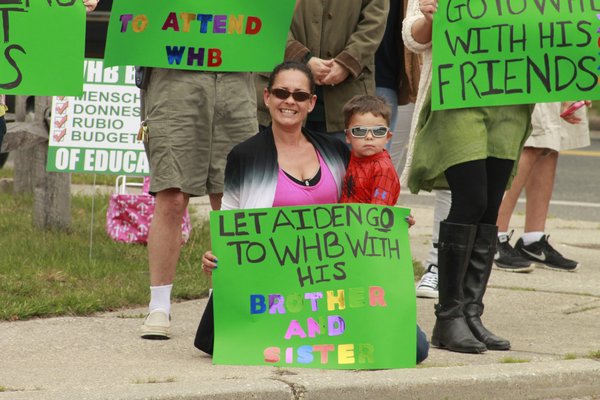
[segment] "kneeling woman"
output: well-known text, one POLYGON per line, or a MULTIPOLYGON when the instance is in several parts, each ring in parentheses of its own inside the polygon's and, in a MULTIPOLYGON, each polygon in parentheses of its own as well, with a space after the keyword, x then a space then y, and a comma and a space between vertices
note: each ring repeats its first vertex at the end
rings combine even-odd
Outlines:
MULTIPOLYGON (((350 153, 346 145, 338 139, 304 129, 303 122, 314 107, 316 100, 314 78, 305 63, 285 62, 275 68, 264 91, 264 101, 271 115, 272 125, 251 138, 234 147, 228 156, 225 174, 225 183, 222 210, 250 208, 263 208, 337 203, 341 195, 341 188, 350 153)), ((212 355, 214 338, 212 295, 199 326, 194 346, 212 355)), ((216 266, 216 257, 208 250, 202 258, 203 270, 209 275, 216 266)), ((423 333, 418 333, 418 363, 427 357, 428 344, 423 333)))

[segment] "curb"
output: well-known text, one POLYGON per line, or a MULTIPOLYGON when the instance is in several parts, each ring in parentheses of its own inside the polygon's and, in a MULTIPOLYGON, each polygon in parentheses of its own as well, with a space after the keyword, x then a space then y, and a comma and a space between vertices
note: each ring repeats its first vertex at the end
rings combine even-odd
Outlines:
POLYGON ((544 399, 571 399, 597 395, 600 391, 600 362, 588 359, 532 363, 487 365, 489 366, 436 367, 398 370, 370 371, 355 371, 275 370, 273 377, 232 377, 213 380, 177 383, 162 383, 107 387, 100 391, 84 387, 54 392, 22 392, 0 393, 0 399, 23 400, 51 399, 56 400, 78 399, 95 400, 105 399, 118 400, 140 400, 144 399, 165 400, 228 400, 232 399, 241 400, 253 399, 270 400, 327 400, 343 398, 349 400, 382 399, 436 399, 459 400, 544 399))

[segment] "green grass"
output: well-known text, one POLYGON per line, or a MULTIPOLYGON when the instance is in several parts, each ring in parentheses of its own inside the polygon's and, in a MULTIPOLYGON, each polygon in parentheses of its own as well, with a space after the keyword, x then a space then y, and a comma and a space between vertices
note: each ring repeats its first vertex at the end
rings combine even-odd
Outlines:
MULTIPOLYGON (((96 195, 95 200, 92 258, 90 259, 89 233, 92 197, 76 196, 72 198, 72 226, 69 232, 43 231, 33 228, 31 214, 33 207, 31 198, 0 194, 0 320, 14 320, 63 315, 86 315, 96 312, 148 304, 149 280, 147 261, 147 250, 145 246, 118 243, 113 241, 105 234, 104 227, 108 196, 96 195)), ((174 301, 203 297, 207 293, 208 282, 199 269, 201 257, 209 242, 208 225, 196 220, 190 240, 183 246, 173 290, 174 301)))
MULTIPOLYGON (((92 185, 94 182, 94 175, 86 173, 71 173, 71 184, 81 184, 92 185)), ((103 185, 114 186, 116 177, 115 175, 95 174, 96 185, 103 185)), ((7 167, 0 169, 0 179, 5 178, 13 178, 13 169, 7 167)))
POLYGON ((600 350, 595 350, 597 351, 590 351, 587 356, 589 358, 596 360, 600 360, 600 350))
POLYGON ((169 377, 162 379, 151 377, 152 378, 141 379, 137 379, 132 383, 137 384, 146 384, 165 383, 171 383, 176 382, 176 378, 174 377, 169 377))
POLYGON ((506 356, 508 357, 504 357, 499 360, 500 363, 526 363, 531 361, 528 359, 522 359, 514 357, 506 356))
POLYGON ((564 360, 574 360, 578 358, 578 355, 574 353, 566 353, 563 357, 564 360))
POLYGON ((412 261, 413 265, 414 279, 416 281, 418 281, 426 271, 425 267, 423 265, 420 261, 413 259, 412 261))

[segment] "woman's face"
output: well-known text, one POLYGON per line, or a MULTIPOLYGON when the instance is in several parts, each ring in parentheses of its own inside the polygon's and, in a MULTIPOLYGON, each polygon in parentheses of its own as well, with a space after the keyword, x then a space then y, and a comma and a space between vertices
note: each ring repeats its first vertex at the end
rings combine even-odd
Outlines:
POLYGON ((300 128, 307 115, 314 107, 316 100, 316 96, 310 94, 310 85, 309 80, 303 72, 296 70, 284 70, 279 72, 274 81, 270 92, 265 87, 264 94, 264 101, 269 110, 274 127, 288 127, 296 125, 300 128), (288 93, 296 93, 297 98, 307 97, 305 99, 296 99, 288 93), (279 97, 287 97, 284 99, 279 97))

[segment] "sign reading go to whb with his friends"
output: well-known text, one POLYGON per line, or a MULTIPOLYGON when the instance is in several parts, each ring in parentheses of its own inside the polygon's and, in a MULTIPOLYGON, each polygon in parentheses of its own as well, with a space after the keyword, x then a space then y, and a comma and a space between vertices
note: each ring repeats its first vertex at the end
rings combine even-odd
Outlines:
POLYGON ((416 362, 416 311, 412 263, 405 217, 410 213, 408 209, 361 204, 337 204, 313 206, 211 212, 210 225, 213 252, 218 258, 218 268, 213 272, 215 328, 214 364, 265 365, 335 369, 372 369, 413 367, 416 362))
POLYGON ((529 0, 525 1, 445 0, 439 1, 438 10, 434 16, 433 34, 432 109, 441 109, 548 102, 600 99, 598 72, 600 68, 600 1, 529 0))

